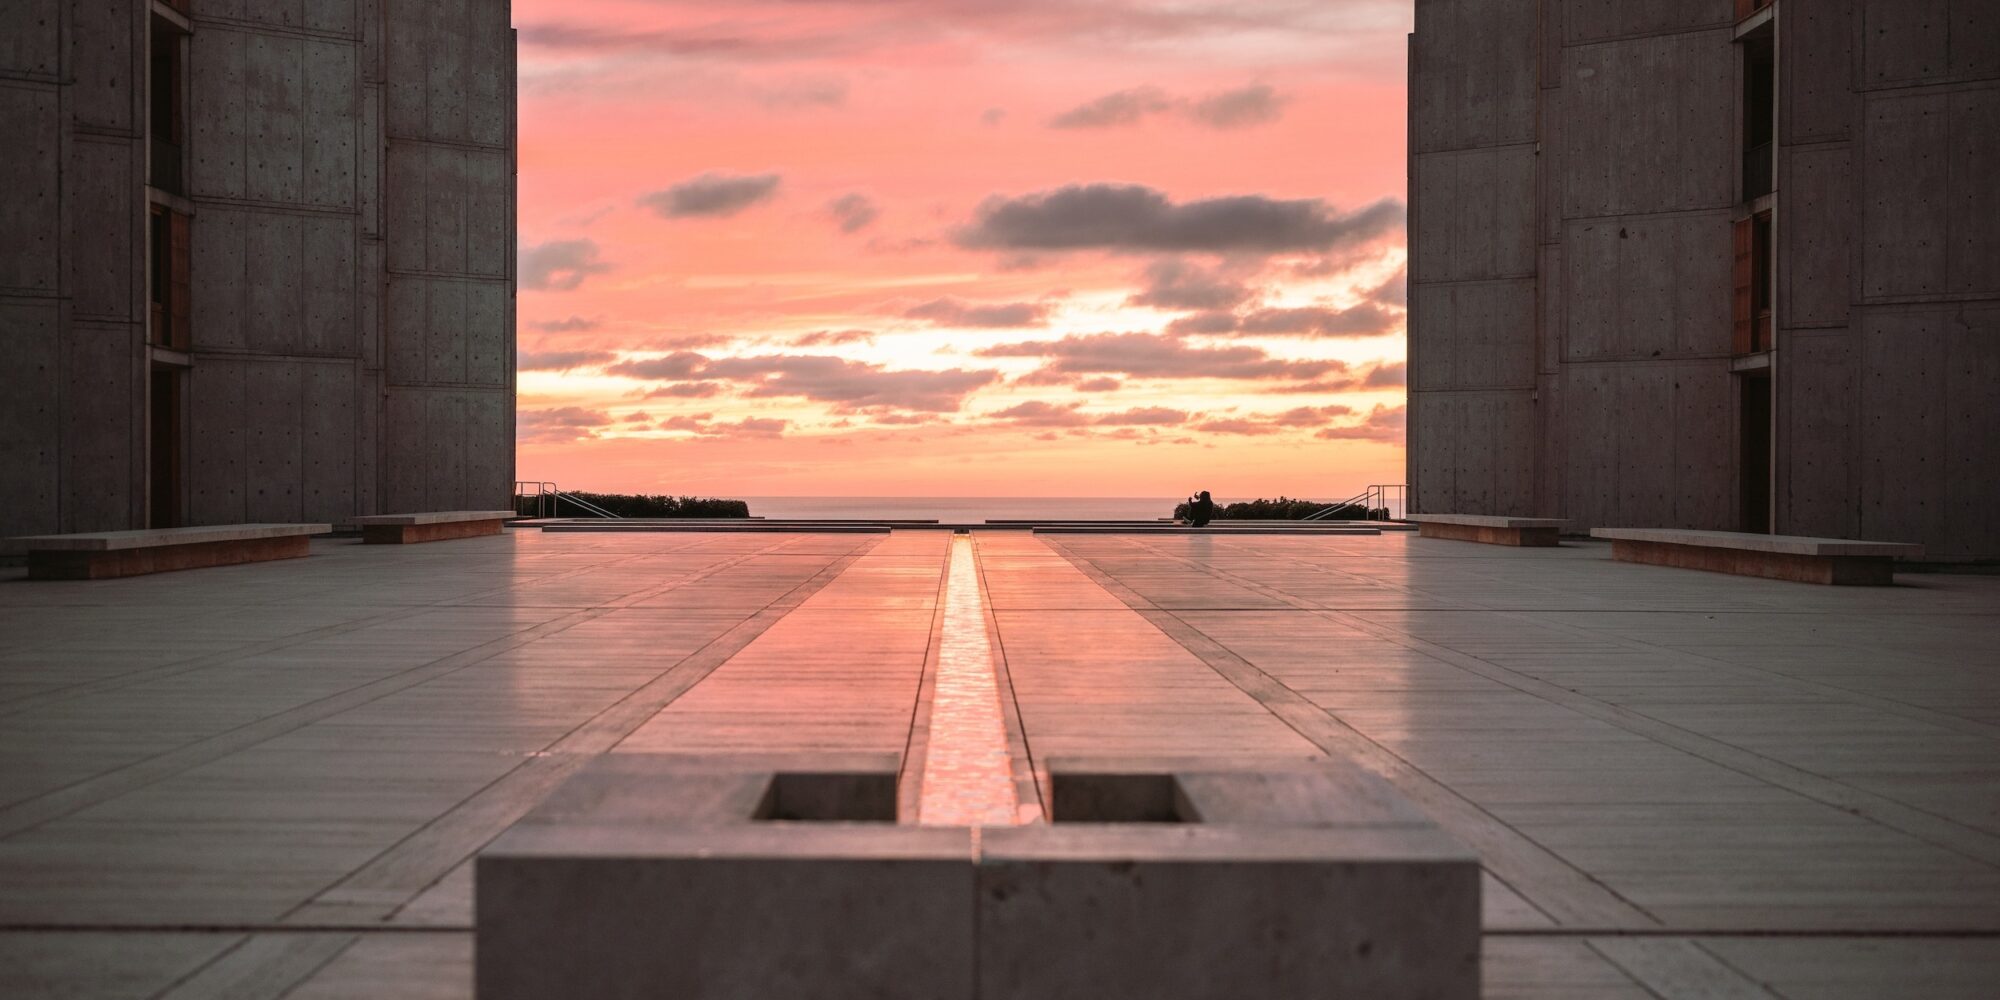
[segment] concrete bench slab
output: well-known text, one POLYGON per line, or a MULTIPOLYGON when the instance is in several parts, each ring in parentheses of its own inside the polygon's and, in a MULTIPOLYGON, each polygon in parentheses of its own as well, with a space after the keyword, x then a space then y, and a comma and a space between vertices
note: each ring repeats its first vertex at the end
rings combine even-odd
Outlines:
POLYGON ((476 863, 476 981, 479 1000, 558 996, 578 998, 790 996, 1008 1000, 1078 997, 1160 1000, 1227 996, 1477 1000, 1480 894, 1478 860, 1382 781, 1336 761, 1176 762, 1092 759, 1049 763, 1054 823, 972 829, 894 824, 898 759, 722 759, 615 753, 589 763, 481 853, 476 863))
POLYGON ((330 524, 235 524, 18 537, 7 541, 7 551, 27 554, 29 579, 83 580, 115 578, 161 572, 308 556, 311 536, 330 533, 330 524))
POLYGON ((505 522, 519 516, 512 510, 487 511, 447 511, 359 516, 352 519, 351 523, 362 528, 364 544, 406 544, 499 534, 505 522))
POLYGON ((1413 514, 1407 519, 1417 524, 1420 537, 1439 538, 1524 547, 1549 547, 1558 545, 1560 532, 1569 522, 1565 519, 1558 519, 1452 514, 1413 514))
POLYGON ((1895 558, 1920 559, 1925 549, 1916 544, 1749 533, 1655 528, 1595 528, 1591 536, 1613 542, 1613 558, 1624 561, 1832 585, 1892 585, 1895 558))

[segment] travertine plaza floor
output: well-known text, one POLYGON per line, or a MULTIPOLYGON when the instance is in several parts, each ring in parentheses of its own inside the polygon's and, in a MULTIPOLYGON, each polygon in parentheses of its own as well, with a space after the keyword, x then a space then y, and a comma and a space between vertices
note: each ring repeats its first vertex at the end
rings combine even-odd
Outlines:
MULTIPOLYGON (((1828 588, 1622 564, 1593 544, 1526 551, 1389 534, 1374 538, 980 534, 972 536, 990 648, 1011 703, 1005 723, 1026 754, 1341 756, 1384 776, 1480 853, 1486 867, 1487 997, 1990 997, 2000 994, 2000 577, 1906 574, 1895 589, 1828 588)), ((943 638, 950 534, 550 534, 518 529, 500 537, 398 547, 320 540, 311 559, 92 583, 31 583, 0 569, 0 997, 456 997, 470 995, 470 856, 586 759, 601 752, 864 751, 902 754, 925 743, 925 682, 943 638)))

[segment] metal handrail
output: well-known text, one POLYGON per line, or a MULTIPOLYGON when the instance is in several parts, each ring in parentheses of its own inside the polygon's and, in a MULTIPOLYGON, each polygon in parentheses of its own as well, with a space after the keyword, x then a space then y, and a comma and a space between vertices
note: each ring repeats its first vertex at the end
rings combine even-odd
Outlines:
POLYGON ((619 516, 608 511, 573 494, 557 490, 553 495, 559 501, 565 500, 582 509, 601 518, 614 519, 624 519, 619 516))
POLYGON ((1329 520, 1336 512, 1358 506, 1366 512, 1366 518, 1370 520, 1376 519, 1375 511, 1380 510, 1384 520, 1398 520, 1390 506, 1389 493, 1395 490, 1397 502, 1406 506, 1407 484, 1378 484, 1369 486, 1362 492, 1345 500, 1331 504, 1302 519, 1308 521, 1329 520))

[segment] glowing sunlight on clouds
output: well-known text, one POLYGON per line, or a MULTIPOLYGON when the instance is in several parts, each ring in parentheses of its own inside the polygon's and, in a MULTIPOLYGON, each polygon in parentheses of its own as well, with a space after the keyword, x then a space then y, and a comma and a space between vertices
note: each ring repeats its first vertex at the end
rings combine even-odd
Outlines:
POLYGON ((1340 495, 1401 478, 1404 401, 1404 3, 1375 0, 1012 0, 738 0, 514 0, 521 45, 520 474, 580 488, 732 494, 1181 495, 1195 482, 1222 495, 1340 495))

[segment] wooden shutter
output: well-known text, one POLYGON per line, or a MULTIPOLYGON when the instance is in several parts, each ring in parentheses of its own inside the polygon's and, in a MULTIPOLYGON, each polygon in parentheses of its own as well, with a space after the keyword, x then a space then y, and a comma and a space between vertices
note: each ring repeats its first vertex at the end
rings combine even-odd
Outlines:
POLYGON ((1754 220, 1744 219, 1734 223, 1733 310, 1733 353, 1740 355, 1753 353, 1754 317, 1754 220))
POLYGON ((179 212, 168 211, 169 230, 168 239, 169 247, 167 308, 169 319, 167 346, 184 351, 190 347, 190 216, 179 212))

